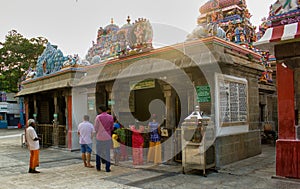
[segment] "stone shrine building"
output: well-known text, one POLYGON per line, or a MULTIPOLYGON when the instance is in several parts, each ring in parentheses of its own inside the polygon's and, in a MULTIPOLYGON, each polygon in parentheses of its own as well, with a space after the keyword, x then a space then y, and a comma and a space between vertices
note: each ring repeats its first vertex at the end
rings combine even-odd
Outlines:
MULTIPOLYGON (((176 160, 180 161, 181 145, 177 130, 180 130, 181 124, 188 115, 194 111, 195 106, 199 106, 204 115, 210 117, 216 131, 211 135, 214 139, 212 159, 218 167, 261 153, 261 137, 262 113, 269 111, 267 115, 276 120, 274 116, 276 107, 271 107, 274 97, 269 95, 274 93, 276 89, 271 80, 264 82, 259 81, 266 68, 266 64, 261 53, 251 48, 252 36, 245 31, 238 32, 240 40, 230 40, 222 34, 225 30, 214 24, 212 20, 204 26, 198 26, 188 37, 188 41, 156 49, 152 47, 153 30, 149 21, 141 18, 131 25, 129 17, 125 26, 119 27, 113 23, 103 28, 99 28, 97 38, 89 50, 86 58, 89 62, 82 61, 78 56, 63 56, 56 46, 49 44, 39 59, 36 70, 37 76, 22 82, 23 88, 17 95, 24 97, 26 120, 33 117, 37 120, 37 129, 43 136, 44 144, 60 146, 73 150, 79 149, 77 126, 82 120, 82 115, 90 115, 92 122, 97 114, 97 107, 101 104, 107 105, 123 126, 127 128, 138 120, 142 124, 147 125, 152 113, 158 114, 161 126, 169 132, 163 139, 163 161, 176 160), (267 111, 262 104, 270 106, 267 111), (204 28, 211 28, 210 32, 204 28)), ((238 2, 228 7, 214 7, 207 12, 221 9, 225 13, 230 10, 241 10, 227 15, 223 15, 223 19, 235 23, 246 24, 250 32, 252 26, 247 22, 238 21, 243 17, 237 16, 246 11, 246 4, 238 2)), ((147 148, 147 136, 144 142, 147 148)), ((202 16, 198 19, 201 23, 202 16)))

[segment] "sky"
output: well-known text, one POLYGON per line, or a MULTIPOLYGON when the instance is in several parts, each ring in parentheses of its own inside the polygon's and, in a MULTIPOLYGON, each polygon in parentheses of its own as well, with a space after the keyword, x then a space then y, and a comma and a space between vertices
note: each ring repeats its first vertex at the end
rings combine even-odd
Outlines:
MULTIPOLYGON (((14 29, 28 39, 38 37, 44 37, 48 39, 51 44, 58 45, 58 48, 66 55, 78 54, 83 59, 92 45, 92 41, 96 41, 97 31, 99 27, 104 27, 110 24, 111 17, 114 19, 114 23, 121 27, 126 23, 127 16, 131 16, 131 23, 140 18, 145 18, 149 20, 153 27, 154 38, 153 40, 154 46, 159 46, 170 45, 184 41, 187 34, 191 32, 196 26, 196 21, 199 14, 199 7, 209 0, 148 0, 150 1, 138 0, 44 0, 0 0, 0 42, 4 42, 8 32, 14 29)), ((262 18, 268 16, 269 6, 277 0, 246 0, 250 13, 252 14, 251 21, 254 25, 258 26, 262 18)))

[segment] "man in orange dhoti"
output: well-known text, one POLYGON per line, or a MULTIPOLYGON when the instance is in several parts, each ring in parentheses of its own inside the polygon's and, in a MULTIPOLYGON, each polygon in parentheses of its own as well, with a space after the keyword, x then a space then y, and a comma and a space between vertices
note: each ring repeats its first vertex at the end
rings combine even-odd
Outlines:
POLYGON ((40 138, 38 137, 34 128, 32 127, 35 126, 35 122, 33 119, 29 119, 27 125, 25 135, 27 144, 30 151, 30 160, 29 169, 29 173, 41 173, 35 169, 39 166, 39 147, 40 149, 39 142, 40 138))

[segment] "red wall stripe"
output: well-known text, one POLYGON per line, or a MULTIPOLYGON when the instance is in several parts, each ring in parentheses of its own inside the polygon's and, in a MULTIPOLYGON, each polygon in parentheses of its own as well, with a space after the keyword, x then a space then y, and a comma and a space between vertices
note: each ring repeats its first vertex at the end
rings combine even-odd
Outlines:
POLYGON ((283 37, 284 30, 284 26, 282 25, 283 26, 278 26, 273 28, 272 36, 270 42, 274 42, 281 41, 282 35, 283 37))
POLYGON ((295 34, 295 38, 299 38, 300 36, 300 22, 298 22, 296 35, 295 34))

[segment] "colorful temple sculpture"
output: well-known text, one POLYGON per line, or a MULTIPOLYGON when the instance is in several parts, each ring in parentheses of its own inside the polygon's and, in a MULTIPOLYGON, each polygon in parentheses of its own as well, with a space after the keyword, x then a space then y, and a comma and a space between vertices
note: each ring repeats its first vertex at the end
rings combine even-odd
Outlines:
POLYGON ((268 23, 267 27, 262 27, 264 31, 262 32, 263 36, 254 45, 259 48, 266 50, 275 55, 277 61, 276 68, 277 93, 278 107, 278 139, 276 143, 276 176, 286 178, 300 178, 300 166, 299 162, 300 152, 300 110, 300 87, 299 83, 300 79, 300 4, 298 0, 277 0, 274 4, 270 6, 270 11, 268 19, 264 22, 268 23))
POLYGON ((253 47, 253 42, 255 42, 263 35, 265 31, 270 25, 266 18, 263 22, 259 28, 260 32, 256 33, 256 26, 253 26, 250 21, 251 16, 252 16, 247 8, 246 1, 244 0, 210 0, 199 8, 200 15, 197 20, 198 25, 187 37, 187 41, 189 41, 212 36, 215 36, 240 45, 244 47, 254 51, 262 55, 261 62, 265 67, 265 71, 261 75, 259 81, 267 83, 273 83, 272 74, 273 73, 272 66, 276 59, 267 51, 260 50, 253 47))
POLYGON ((26 80, 47 75, 53 73, 57 72, 65 68, 75 67, 82 66, 90 65, 90 63, 85 60, 81 60, 78 54, 64 56, 61 50, 57 48, 57 46, 50 43, 47 43, 47 45, 45 49, 42 54, 38 57, 37 63, 35 69, 30 68, 25 74, 26 76, 26 80))
POLYGON ((198 26, 203 26, 207 31, 209 36, 214 35, 235 43, 248 45, 255 41, 256 41, 255 26, 252 25, 250 21, 251 15, 247 7, 245 0, 211 0, 206 3, 199 9, 200 15, 197 20, 198 26))
POLYGON ((284 21, 286 20, 281 18, 291 18, 295 19, 295 17, 293 16, 297 15, 298 10, 299 6, 299 0, 277 0, 275 3, 270 6, 270 10, 269 17, 270 15, 270 19, 274 24, 274 20, 286 22, 284 21), (282 15, 284 17, 278 17, 278 15, 282 15))
POLYGON ((259 78, 259 82, 268 84, 269 83, 273 83, 273 73, 276 69, 276 59, 274 55, 270 55, 270 52, 268 51, 260 51, 261 56, 262 54, 261 61, 265 67, 265 71, 261 73, 261 77, 259 78))
POLYGON ((120 28, 120 27, 113 23, 113 19, 111 20, 111 24, 104 28, 100 27, 98 31, 96 42, 92 41, 92 47, 88 50, 88 54, 86 55, 86 59, 93 64, 99 63, 111 59, 124 57, 129 55, 147 51, 151 50, 152 48, 153 30, 149 20, 141 18, 137 19, 132 25, 130 22, 130 18, 128 15, 127 23, 120 28))

